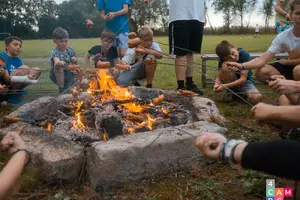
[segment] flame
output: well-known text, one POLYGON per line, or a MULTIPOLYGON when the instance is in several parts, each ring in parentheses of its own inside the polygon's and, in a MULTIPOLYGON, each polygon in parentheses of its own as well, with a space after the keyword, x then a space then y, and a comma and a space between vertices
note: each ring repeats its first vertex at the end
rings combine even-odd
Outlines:
POLYGON ((167 115, 170 113, 170 110, 167 109, 163 107, 161 109, 164 114, 167 115))
MULTIPOLYGON (((107 70, 103 69, 99 69, 97 72, 97 78, 92 78, 90 82, 88 92, 92 95, 93 100, 89 103, 90 107, 97 105, 97 103, 104 103, 108 101, 115 101, 113 100, 122 101, 128 101, 136 99, 134 95, 128 88, 122 87, 117 85, 113 77, 109 75, 107 70)), ((82 101, 78 101, 71 104, 75 107, 74 112, 75 121, 74 119, 73 127, 77 130, 79 130, 84 134, 88 128, 84 121, 85 106, 83 105, 89 104, 82 101)), ((140 123, 134 123, 129 121, 125 121, 127 127, 126 132, 131 133, 137 129, 146 127, 150 130, 153 130, 154 123, 156 120, 149 114, 147 114, 147 121, 140 123)), ((144 111, 149 107, 145 105, 140 105, 137 103, 131 102, 129 103, 120 103, 119 107, 127 111, 134 113, 139 113, 144 111)), ((108 139, 108 135, 106 133, 103 135, 103 139, 106 140, 108 139)), ((165 108, 165 111, 163 110, 164 113, 168 111, 165 108)))
POLYGON ((49 121, 47 124, 46 130, 49 131, 53 130, 52 129, 52 125, 49 121))
POLYGON ((104 133, 103 136, 104 141, 107 141, 108 139, 108 134, 106 133, 104 133))

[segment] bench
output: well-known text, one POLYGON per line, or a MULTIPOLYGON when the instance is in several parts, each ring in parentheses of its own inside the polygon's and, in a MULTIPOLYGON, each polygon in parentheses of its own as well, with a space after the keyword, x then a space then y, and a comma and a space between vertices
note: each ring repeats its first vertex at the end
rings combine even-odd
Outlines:
MULTIPOLYGON (((215 54, 203 54, 202 56, 201 54, 202 64, 202 84, 203 88, 206 88, 207 81, 208 82, 212 83, 212 80, 207 79, 206 76, 207 61, 210 60, 219 60, 219 57, 215 54)), ((276 54, 275 58, 278 59, 286 59, 288 58, 288 54, 286 53, 279 53, 281 54, 276 54)), ((262 52, 252 52, 254 53, 250 53, 251 59, 258 57, 259 57, 264 53, 262 52)))

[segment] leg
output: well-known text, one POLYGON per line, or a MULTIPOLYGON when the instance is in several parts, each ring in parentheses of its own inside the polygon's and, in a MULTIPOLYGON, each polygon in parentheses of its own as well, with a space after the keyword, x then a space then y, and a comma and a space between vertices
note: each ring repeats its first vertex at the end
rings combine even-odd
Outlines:
POLYGON ((10 75, 13 76, 25 76, 29 74, 30 70, 31 69, 27 66, 24 65, 20 67, 13 71, 10 75))
POLYGON ((169 26, 169 48, 170 54, 176 55, 175 64, 175 72, 178 86, 177 89, 183 89, 184 87, 184 81, 186 77, 186 73, 187 57, 188 52, 184 49, 189 49, 189 38, 191 29, 186 20, 180 20, 172 22, 171 22, 169 26))
POLYGON ((293 70, 293 74, 295 82, 296 81, 300 81, 300 65, 297 65, 293 70))
POLYGON ((133 65, 132 66, 130 71, 124 71, 121 73, 120 74, 117 80, 117 85, 128 87, 130 83, 133 79, 134 80, 141 78, 145 78, 146 76, 145 67, 144 63, 140 62, 137 63, 133 65))
POLYGON ((247 91, 247 98, 252 104, 256 104, 262 101, 263 97, 259 91, 255 88, 256 89, 251 89, 247 91))
POLYGON ((54 72, 56 77, 57 83, 59 87, 60 88, 64 88, 64 68, 60 67, 54 67, 54 72))
POLYGON ((257 69, 256 74, 256 79, 265 84, 267 84, 269 79, 270 79, 271 76, 275 75, 279 75, 281 74, 277 69, 270 65, 267 65, 261 68, 257 69))
POLYGON ((289 99, 287 98, 285 94, 281 94, 279 98, 279 105, 283 106, 286 105, 291 105, 291 103, 289 99))
POLYGON ((234 81, 235 79, 235 77, 234 72, 222 71, 218 72, 220 73, 219 77, 220 77, 222 83, 230 83, 234 81))
POLYGON ((151 55, 148 55, 146 58, 145 62, 146 68, 146 75, 147 83, 147 87, 152 87, 152 83, 154 76, 156 68, 156 63, 155 56, 151 55), (154 59, 154 63, 153 61, 152 63, 153 60, 149 60, 148 62, 148 59, 154 59))
POLYGON ((129 38, 128 37, 128 33, 120 33, 117 37, 117 44, 119 56, 120 58, 124 57, 125 54, 128 48, 128 42, 129 38))

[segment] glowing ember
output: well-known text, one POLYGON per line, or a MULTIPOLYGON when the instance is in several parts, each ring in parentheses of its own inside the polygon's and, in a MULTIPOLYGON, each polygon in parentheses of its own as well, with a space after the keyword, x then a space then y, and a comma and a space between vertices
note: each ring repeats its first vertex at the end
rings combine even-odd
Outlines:
POLYGON ((108 140, 108 135, 109 134, 105 133, 103 135, 103 140, 106 141, 108 140))

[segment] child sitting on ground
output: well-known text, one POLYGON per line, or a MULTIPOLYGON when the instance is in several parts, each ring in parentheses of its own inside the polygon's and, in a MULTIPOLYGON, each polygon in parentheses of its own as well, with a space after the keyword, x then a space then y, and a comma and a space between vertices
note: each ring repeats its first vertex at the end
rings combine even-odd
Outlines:
MULTIPOLYGON (((220 61, 219 64, 219 69, 222 69, 217 73, 214 87, 214 91, 217 93, 223 92, 227 88, 235 92, 240 93, 244 93, 249 101, 253 103, 257 103, 261 101, 263 97, 256 88, 253 81, 252 76, 252 70, 245 70, 238 72, 231 71, 226 67, 226 62, 237 62, 241 63, 246 62, 250 60, 250 55, 246 50, 240 49, 231 44, 227 41, 223 40, 220 44, 217 45, 216 49, 216 53, 218 56, 220 61)), ((233 94, 229 94, 230 91, 227 91, 227 94, 224 99, 225 101, 229 102, 232 100, 233 94)))
MULTIPOLYGON (((12 76, 26 76, 31 80, 37 80, 41 73, 39 68, 30 68, 27 66, 23 64, 22 60, 17 56, 21 53, 22 47, 22 41, 19 37, 13 36, 11 36, 5 39, 5 52, 0 52, 0 57, 1 55, 4 59, 6 63, 5 69, 8 73, 10 77, 9 76, 9 81, 12 76)), ((17 94, 9 94, 8 98, 8 102, 14 104, 19 104, 22 102, 19 98, 25 93, 21 92, 17 94)), ((21 90, 30 84, 18 83, 14 83, 10 82, 9 87, 10 90, 21 90)))
POLYGON ((7 100, 8 95, 7 94, 7 85, 9 84, 10 80, 10 78, 7 70, 5 70, 6 63, 5 59, 1 56, 0 57, 0 105, 5 105, 7 100))
POLYGON ((138 81, 146 78, 147 82, 146 88, 152 88, 152 83, 154 76, 156 68, 157 62, 156 64, 156 59, 161 59, 162 57, 160 53, 158 53, 162 51, 160 47, 157 43, 153 41, 153 32, 150 28, 146 26, 142 26, 138 31, 138 36, 141 40, 141 45, 135 48, 129 48, 126 52, 125 56, 122 59, 121 64, 127 65, 131 65, 130 68, 132 70, 121 72, 120 76, 118 77, 117 84, 123 86, 128 86, 132 80, 135 84, 135 86, 140 86, 138 81), (137 55, 136 50, 139 49, 146 54, 141 54, 137 55))
POLYGON ((93 60, 95 68, 99 68, 101 66, 99 66, 101 62, 109 62, 111 66, 109 70, 112 74, 116 80, 119 74, 119 70, 114 68, 117 63, 119 63, 118 51, 116 47, 113 46, 113 43, 116 37, 114 33, 111 30, 107 29, 102 32, 100 40, 102 45, 97 45, 88 50, 88 53, 85 58, 85 62, 86 66, 91 67, 90 62, 90 57, 93 60))
POLYGON ((53 41, 57 47, 52 50, 50 59, 51 61, 51 65, 50 78, 54 83, 58 85, 59 89, 59 93, 61 93, 65 92, 75 85, 76 81, 75 73, 72 71, 68 70, 68 65, 77 64, 77 58, 75 53, 73 49, 69 47, 68 46, 69 35, 67 31, 61 27, 57 27, 53 32, 53 41))

